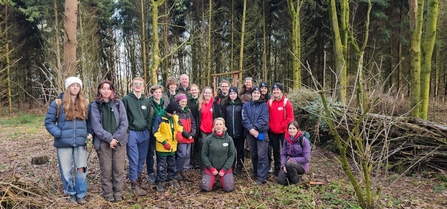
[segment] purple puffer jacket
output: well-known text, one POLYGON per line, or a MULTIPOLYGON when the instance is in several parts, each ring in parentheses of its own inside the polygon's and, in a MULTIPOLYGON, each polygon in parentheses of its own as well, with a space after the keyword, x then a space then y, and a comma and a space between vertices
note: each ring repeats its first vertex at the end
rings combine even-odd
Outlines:
POLYGON ((301 144, 299 138, 303 133, 301 131, 297 133, 297 136, 290 140, 290 136, 288 132, 285 134, 285 138, 281 155, 281 166, 282 168, 285 164, 287 160, 300 163, 303 167, 306 173, 308 172, 310 159, 311 155, 310 153, 311 149, 311 146, 308 140, 303 136, 302 141, 303 139, 303 147, 301 147, 301 144))

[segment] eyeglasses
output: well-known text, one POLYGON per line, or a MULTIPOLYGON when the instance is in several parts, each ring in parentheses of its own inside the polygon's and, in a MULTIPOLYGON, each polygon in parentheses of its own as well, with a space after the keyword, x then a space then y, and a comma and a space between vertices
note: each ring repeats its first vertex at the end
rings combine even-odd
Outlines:
POLYGON ((143 83, 141 82, 133 82, 133 85, 136 86, 143 86, 143 83))

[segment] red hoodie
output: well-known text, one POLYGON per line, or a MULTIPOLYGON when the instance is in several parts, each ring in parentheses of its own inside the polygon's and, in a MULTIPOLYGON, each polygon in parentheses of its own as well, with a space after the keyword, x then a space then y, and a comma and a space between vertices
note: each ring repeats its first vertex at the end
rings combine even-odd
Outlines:
POLYGON ((288 99, 285 106, 285 110, 284 109, 284 102, 285 96, 284 94, 280 100, 275 100, 272 98, 272 102, 270 106, 270 101, 267 101, 268 108, 269 112, 269 129, 272 133, 279 134, 285 133, 287 131, 287 127, 290 122, 294 120, 294 114, 292 105, 290 101, 288 99), (286 114, 283 112, 286 111, 286 114))
POLYGON ((200 112, 200 118, 201 116, 200 123, 200 130, 205 133, 212 133, 213 123, 213 110, 212 110, 214 98, 211 98, 209 102, 207 103, 203 103, 200 112))

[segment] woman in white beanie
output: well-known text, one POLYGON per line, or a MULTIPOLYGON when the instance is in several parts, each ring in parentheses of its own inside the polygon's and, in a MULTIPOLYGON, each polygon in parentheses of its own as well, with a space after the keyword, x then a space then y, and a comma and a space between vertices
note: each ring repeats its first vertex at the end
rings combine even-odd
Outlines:
POLYGON ((59 166, 64 192, 70 196, 70 200, 74 203, 82 204, 86 203, 85 197, 87 193, 87 159, 86 140, 93 138, 88 131, 87 121, 88 115, 88 100, 85 99, 82 90, 82 81, 76 77, 68 77, 65 82, 65 92, 61 93, 56 100, 51 103, 45 118, 45 125, 47 130, 54 138, 54 146, 56 147, 59 166), (72 168, 74 162, 75 180, 72 179, 72 168))

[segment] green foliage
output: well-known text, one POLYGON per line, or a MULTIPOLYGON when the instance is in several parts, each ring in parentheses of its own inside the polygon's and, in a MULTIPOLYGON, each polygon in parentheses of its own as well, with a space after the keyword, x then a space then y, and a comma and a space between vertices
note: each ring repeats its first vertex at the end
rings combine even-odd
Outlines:
POLYGON ((25 113, 16 116, 10 117, 5 117, 0 120, 0 125, 7 126, 14 126, 27 124, 32 125, 37 125, 37 123, 43 123, 43 119, 42 116, 33 115, 25 113))

